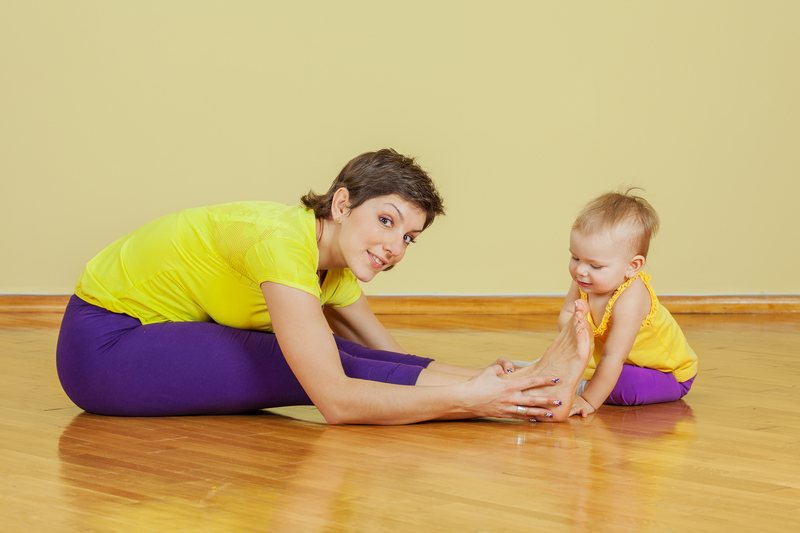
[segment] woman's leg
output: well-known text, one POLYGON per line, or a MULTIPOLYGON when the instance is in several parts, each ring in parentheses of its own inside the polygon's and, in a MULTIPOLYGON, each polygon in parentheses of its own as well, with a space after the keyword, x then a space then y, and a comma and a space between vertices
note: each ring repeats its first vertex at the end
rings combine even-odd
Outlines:
POLYGON ((286 363, 273 336, 264 333, 245 331, 203 322, 165 323, 142 325, 139 320, 126 315, 112 313, 73 296, 67 308, 60 332, 57 353, 57 368, 64 391, 80 408, 93 413, 128 416, 162 416, 192 414, 227 414, 280 405, 311 404, 286 363))
POLYGON ((540 359, 533 363, 503 377, 507 379, 517 379, 522 376, 529 374, 559 378, 559 382, 554 385, 529 389, 523 393, 538 396, 549 396, 559 398, 563 405, 549 409, 554 416, 550 418, 539 416, 533 417, 540 421, 564 421, 568 419, 577 386, 594 349, 594 338, 585 318, 589 310, 586 301, 578 299, 573 315, 540 359))
POLYGON ((631 406, 675 401, 686 395, 691 387, 694 378, 682 383, 678 381, 673 375, 656 370, 625 364, 619 378, 613 390, 604 403, 614 405, 631 406))
MULTIPOLYGON (((229 414, 265 408, 292 405, 311 405, 310 401, 286 362, 274 335, 268 333, 240 330, 206 322, 182 322, 144 325, 130 316, 112 313, 73 296, 67 308, 59 336, 57 362, 59 377, 66 393, 79 407, 93 413, 126 416, 164 416, 194 414, 229 414)), ((350 377, 410 385, 415 383, 422 366, 356 357, 339 350, 343 368, 350 377)))
POLYGON ((434 360, 413 355, 374 349, 363 346, 338 336, 333 335, 339 350, 358 358, 397 363, 425 368, 434 360))

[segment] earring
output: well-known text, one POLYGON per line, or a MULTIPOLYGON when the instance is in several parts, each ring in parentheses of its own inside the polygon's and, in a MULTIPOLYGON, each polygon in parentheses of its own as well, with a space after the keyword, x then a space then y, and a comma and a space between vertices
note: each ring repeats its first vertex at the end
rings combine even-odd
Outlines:
POLYGON ((338 217, 334 220, 338 223, 341 223, 341 218, 338 218, 338 217))

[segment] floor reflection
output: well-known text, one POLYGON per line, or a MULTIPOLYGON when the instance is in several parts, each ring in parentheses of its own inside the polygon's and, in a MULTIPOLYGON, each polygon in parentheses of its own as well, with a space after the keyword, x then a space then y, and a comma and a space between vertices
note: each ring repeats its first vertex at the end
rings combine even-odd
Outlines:
POLYGON ((659 497, 658 474, 682 453, 681 444, 693 440, 695 419, 689 406, 682 402, 632 408, 604 408, 595 416, 552 425, 485 420, 421 424, 400 427, 330 426, 317 422, 316 411, 263 412, 234 416, 156 418, 119 418, 80 414, 65 428, 59 439, 60 477, 71 489, 68 498, 82 529, 118 529, 126 523, 146 528, 218 526, 230 529, 284 531, 323 531, 358 524, 359 528, 409 529, 423 525, 429 529, 433 515, 445 517, 449 528, 469 530, 513 528, 524 518, 526 524, 587 526, 614 515, 647 515, 652 502, 659 497))
POLYGON ((605 406, 596 414, 584 420, 582 426, 591 431, 592 448, 580 468, 585 473, 575 493, 573 526, 576 531, 587 531, 600 521, 612 520, 616 524, 626 524, 635 529, 643 528, 652 521, 664 522, 664 515, 668 515, 668 510, 660 507, 656 502, 671 498, 681 487, 674 468, 684 463, 690 444, 696 439, 696 421, 691 407, 681 399, 676 402, 643 406, 623 407, 605 406))

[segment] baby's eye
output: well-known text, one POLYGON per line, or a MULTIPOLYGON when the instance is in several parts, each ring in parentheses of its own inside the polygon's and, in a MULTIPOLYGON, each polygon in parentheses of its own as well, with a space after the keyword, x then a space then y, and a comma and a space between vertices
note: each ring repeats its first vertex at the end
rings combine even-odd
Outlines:
POLYGON ((391 227, 392 226, 392 222, 391 218, 384 216, 380 216, 379 219, 381 224, 387 227, 391 227))
POLYGON ((598 270, 602 268, 601 266, 594 265, 590 265, 592 269, 598 270))
POLYGON ((416 243, 415 239, 410 235, 406 234, 405 236, 404 234, 404 241, 406 245, 408 245, 416 243))
POLYGON ((574 256, 571 256, 571 260, 574 261, 576 261, 577 263, 578 259, 578 258, 574 256))

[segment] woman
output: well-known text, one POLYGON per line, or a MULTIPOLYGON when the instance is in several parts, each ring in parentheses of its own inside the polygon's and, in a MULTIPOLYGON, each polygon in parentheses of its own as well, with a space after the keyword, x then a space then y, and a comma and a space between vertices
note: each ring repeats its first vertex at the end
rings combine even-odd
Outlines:
POLYGON ((366 283, 401 260, 408 248, 444 207, 432 181, 414 161, 389 149, 359 155, 346 165, 325 195, 307 194, 301 207, 265 202, 244 202, 186 210, 157 220, 118 240, 87 264, 67 308, 59 336, 57 362, 59 377, 67 395, 84 410, 105 415, 156 416, 235 413, 271 407, 315 404, 329 423, 403 424, 427 420, 487 416, 524 419, 565 419, 579 375, 587 363, 591 339, 583 329, 583 308, 539 363, 512 374, 514 367, 506 358, 484 370, 457 367, 406 354, 372 313, 356 279, 366 283), (545 386, 565 399, 533 395, 529 388, 545 386), (557 372, 565 372, 565 381, 554 385, 557 372))

